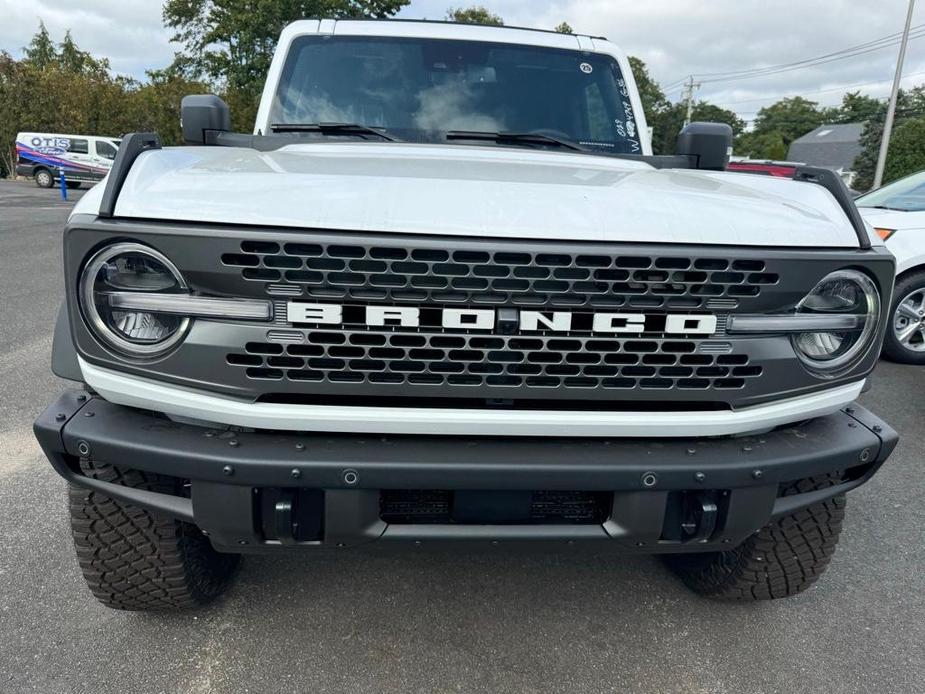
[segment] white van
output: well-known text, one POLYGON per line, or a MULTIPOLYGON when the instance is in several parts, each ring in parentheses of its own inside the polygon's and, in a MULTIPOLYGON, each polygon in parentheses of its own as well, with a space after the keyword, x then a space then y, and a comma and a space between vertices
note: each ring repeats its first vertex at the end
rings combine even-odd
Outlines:
POLYGON ((120 138, 65 134, 24 132, 17 134, 15 145, 17 155, 16 174, 33 178, 38 186, 49 188, 57 183, 62 168, 69 188, 79 188, 82 182, 97 182, 107 174, 111 167, 121 140, 120 138))

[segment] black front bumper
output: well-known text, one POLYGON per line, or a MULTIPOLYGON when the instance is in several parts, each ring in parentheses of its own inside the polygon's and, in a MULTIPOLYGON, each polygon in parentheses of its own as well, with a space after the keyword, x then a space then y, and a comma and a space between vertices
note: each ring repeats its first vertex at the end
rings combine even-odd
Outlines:
POLYGON ((98 490, 112 497, 197 524, 220 550, 257 551, 284 546, 351 546, 375 540, 414 544, 442 540, 504 542, 524 540, 605 541, 639 552, 715 551, 738 543, 768 521, 856 487, 868 480, 894 449, 898 436, 889 426, 859 406, 756 437, 700 439, 552 439, 329 435, 282 432, 240 432, 213 430, 172 422, 156 414, 119 406, 75 390, 64 394, 35 421, 35 434, 55 469, 70 483, 98 490), (189 480, 189 495, 173 496, 101 482, 81 473, 81 458, 189 480), (538 494, 590 503, 605 498, 605 515, 542 522, 505 515, 505 504, 538 498, 538 494), (440 499, 446 514, 390 522, 384 506, 412 490, 431 490, 422 496, 440 499), (781 495, 787 483, 834 473, 840 483, 808 493, 781 495))

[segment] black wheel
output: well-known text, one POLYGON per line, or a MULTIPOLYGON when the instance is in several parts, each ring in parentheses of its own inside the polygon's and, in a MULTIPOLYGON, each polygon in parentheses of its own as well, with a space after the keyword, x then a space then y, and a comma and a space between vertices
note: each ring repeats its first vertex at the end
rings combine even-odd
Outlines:
MULTIPOLYGON (((845 495, 840 495, 771 523, 754 534, 739 546, 730 551, 668 556, 667 563, 689 588, 704 597, 729 601, 754 601, 775 599, 793 596, 809 588, 826 569, 835 551, 842 525, 846 503, 845 495)), ((839 477, 826 476, 803 480, 793 484, 783 491, 784 495, 802 493, 837 484, 839 477)))
POLYGON ((48 169, 40 168, 34 172, 34 179, 37 186, 44 188, 49 188, 53 187, 55 179, 52 173, 48 169))
POLYGON ((77 181, 66 181, 66 184, 67 188, 72 189, 79 189, 81 186, 81 182, 77 181))
MULTIPOLYGON (((72 486, 69 491, 71 526, 79 564, 88 586, 98 600, 108 607, 125 610, 173 610, 206 604, 223 592, 239 560, 239 556, 216 552, 201 531, 193 525, 154 514, 146 510, 114 500, 98 492, 72 486)), ((81 467, 86 475, 95 479, 147 490, 177 494, 183 492, 180 480, 82 460, 81 467)))
POLYGON ((892 361, 911 364, 925 364, 925 270, 902 277, 896 284, 889 322, 884 342, 883 353, 892 361))

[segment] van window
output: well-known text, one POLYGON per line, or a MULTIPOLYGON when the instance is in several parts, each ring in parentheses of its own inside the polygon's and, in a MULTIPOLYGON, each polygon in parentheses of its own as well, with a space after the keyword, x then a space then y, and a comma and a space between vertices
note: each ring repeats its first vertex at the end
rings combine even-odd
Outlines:
POLYGON ((89 153, 88 145, 88 141, 84 139, 71 139, 67 150, 71 153, 80 153, 85 154, 89 153))
POLYGON ((117 151, 110 143, 103 141, 96 141, 95 146, 97 155, 109 159, 114 159, 117 151))

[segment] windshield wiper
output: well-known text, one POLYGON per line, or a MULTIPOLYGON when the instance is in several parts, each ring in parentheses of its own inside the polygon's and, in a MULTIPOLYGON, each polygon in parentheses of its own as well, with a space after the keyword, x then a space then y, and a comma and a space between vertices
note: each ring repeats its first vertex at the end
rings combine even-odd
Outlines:
POLYGON ((530 144, 551 145, 575 151, 590 152, 588 148, 566 139, 539 132, 526 132, 522 133, 514 132, 466 131, 447 131, 446 140, 474 140, 491 141, 499 143, 530 144))
POLYGON ((271 131, 278 133, 316 132, 321 134, 348 135, 373 135, 390 142, 400 142, 401 140, 378 129, 360 124, 348 123, 328 122, 330 123, 307 123, 303 124, 287 123, 271 124, 271 131))
POLYGON ((897 208, 884 205, 859 205, 859 207, 865 207, 871 209, 878 209, 892 211, 901 211, 906 212, 910 210, 902 208, 897 208))

